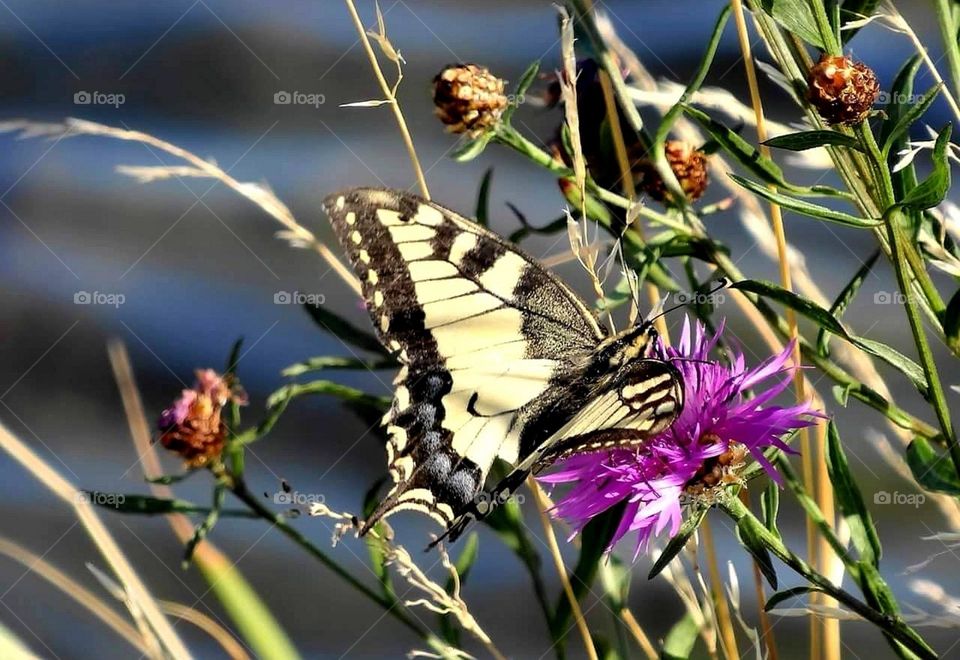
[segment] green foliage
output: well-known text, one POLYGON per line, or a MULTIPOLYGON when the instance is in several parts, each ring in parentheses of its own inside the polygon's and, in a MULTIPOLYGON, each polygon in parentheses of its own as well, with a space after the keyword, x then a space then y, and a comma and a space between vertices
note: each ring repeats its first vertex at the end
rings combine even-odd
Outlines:
POLYGON ((933 168, 927 178, 907 193, 901 203, 905 207, 917 211, 922 211, 939 205, 945 198, 951 187, 951 171, 948 152, 952 133, 952 124, 948 124, 939 134, 934 147, 932 160, 933 168))
POLYGON ((956 496, 960 496, 960 480, 950 461, 949 456, 939 453, 928 440, 921 438, 915 438, 908 447, 906 456, 908 465, 917 483, 927 490, 956 496))
POLYGON ((823 41, 814 16, 809 0, 761 0, 761 4, 765 11, 785 28, 811 45, 823 50, 828 49, 823 41))
POLYGON ((655 561, 648 574, 648 579, 652 579, 661 573, 664 568, 682 551, 688 541, 694 534, 706 515, 708 508, 700 508, 689 512, 678 533, 671 538, 655 561))
POLYGON ((793 151, 803 151, 820 147, 835 146, 863 151, 863 147, 855 137, 833 130, 812 130, 803 132, 788 134, 769 139, 764 144, 770 147, 793 151))
POLYGON ((826 461, 829 476, 834 492, 834 496, 841 514, 845 519, 850 530, 851 539, 862 561, 878 566, 882 551, 875 524, 865 504, 860 490, 850 470, 839 436, 835 422, 831 420, 828 424, 826 461))

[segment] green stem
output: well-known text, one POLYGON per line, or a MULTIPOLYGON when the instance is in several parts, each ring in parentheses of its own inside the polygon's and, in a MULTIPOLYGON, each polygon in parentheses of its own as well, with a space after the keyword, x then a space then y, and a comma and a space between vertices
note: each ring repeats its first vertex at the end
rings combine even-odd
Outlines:
POLYGON ((410 630, 433 646, 438 643, 442 648, 447 647, 429 631, 406 615, 398 602, 376 592, 361 582, 288 523, 282 514, 272 511, 248 490, 243 480, 235 480, 231 487, 231 492, 261 518, 273 524, 277 529, 355 589, 376 604, 410 630))
POLYGON ((752 527, 760 540, 768 550, 805 579, 866 620, 872 623, 898 642, 921 658, 936 659, 937 655, 918 635, 897 616, 879 612, 843 589, 838 587, 786 547, 781 538, 768 530, 762 522, 736 497, 727 497, 720 507, 737 523, 745 519, 751 519, 754 523, 752 527))
POLYGON ((906 312, 918 351, 921 365, 928 381, 929 397, 935 410, 956 471, 960 476, 960 446, 955 435, 941 382, 917 306, 916 295, 909 279, 909 267, 903 255, 903 247, 908 240, 903 231, 902 223, 905 216, 899 207, 894 207, 885 217, 893 260, 899 285, 904 297, 906 312))
POLYGON ((808 3, 826 52, 832 55, 838 55, 842 54, 842 50, 828 18, 823 0, 810 0, 808 3))
POLYGON ((952 91, 955 96, 960 94, 960 45, 958 45, 958 25, 955 19, 953 6, 957 3, 950 0, 934 0, 935 11, 943 42, 945 54, 949 68, 952 91))

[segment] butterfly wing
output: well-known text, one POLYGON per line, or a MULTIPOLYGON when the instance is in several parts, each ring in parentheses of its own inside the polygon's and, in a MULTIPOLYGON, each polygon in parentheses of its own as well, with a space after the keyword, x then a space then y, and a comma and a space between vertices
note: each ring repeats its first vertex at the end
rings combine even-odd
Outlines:
POLYGON ((553 385, 563 380, 592 353, 605 334, 583 302, 567 287, 528 256, 493 233, 450 210, 409 193, 382 189, 356 189, 328 196, 323 203, 334 230, 362 284, 363 294, 382 343, 397 354, 403 367, 397 377, 394 403, 385 418, 389 435, 388 464, 395 485, 364 528, 383 516, 406 508, 421 511, 449 527, 482 488, 493 461, 499 456, 511 463, 523 462, 535 448, 521 438, 527 422, 554 404, 560 393, 553 385))

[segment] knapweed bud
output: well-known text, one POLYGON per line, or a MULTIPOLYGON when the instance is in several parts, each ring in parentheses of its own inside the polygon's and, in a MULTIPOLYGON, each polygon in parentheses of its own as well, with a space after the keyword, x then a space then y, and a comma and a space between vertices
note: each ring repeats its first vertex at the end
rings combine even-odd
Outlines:
POLYGON ((160 433, 159 441, 167 449, 180 455, 190 467, 200 467, 220 456, 226 439, 227 427, 221 416, 222 408, 230 402, 246 404, 246 397, 242 389, 235 382, 232 376, 222 376, 211 369, 196 370, 196 382, 193 388, 183 390, 180 397, 161 413, 158 422, 160 433))
MULTIPOLYGON (((706 154, 688 143, 681 141, 668 141, 664 148, 666 159, 689 201, 695 201, 703 195, 709 182, 706 154)), ((668 199, 669 195, 666 185, 650 159, 642 159, 634 162, 633 171, 641 190, 655 200, 662 202, 668 199)))
POLYGON ((823 55, 819 61, 809 72, 807 97, 809 101, 828 124, 853 126, 860 123, 866 119, 879 94, 880 88, 875 73, 862 62, 855 62, 848 57, 823 55))
POLYGON ((508 99, 504 93, 505 81, 491 74, 487 68, 472 64, 458 64, 447 66, 434 78, 433 97, 437 115, 446 126, 448 131, 455 133, 466 133, 475 136, 495 126, 499 121, 508 104, 508 99))

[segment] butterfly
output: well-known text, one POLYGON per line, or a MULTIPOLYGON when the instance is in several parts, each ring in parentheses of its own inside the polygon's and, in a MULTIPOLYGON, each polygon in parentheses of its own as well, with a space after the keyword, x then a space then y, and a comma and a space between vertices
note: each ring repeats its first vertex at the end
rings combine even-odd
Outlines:
POLYGON ((612 335, 574 292, 515 245, 453 211, 409 193, 391 189, 359 188, 329 195, 322 203, 335 233, 362 284, 362 292, 381 343, 400 361, 392 405, 383 420, 388 435, 387 462, 394 486, 360 528, 363 535, 382 517, 407 509, 425 513, 447 528, 444 534, 454 541, 472 520, 480 519, 513 494, 528 476, 569 455, 637 445, 668 428, 683 408, 682 376, 672 364, 656 357, 657 331, 646 321, 612 335), (514 468, 489 490, 484 489, 490 469, 498 457, 514 468))

